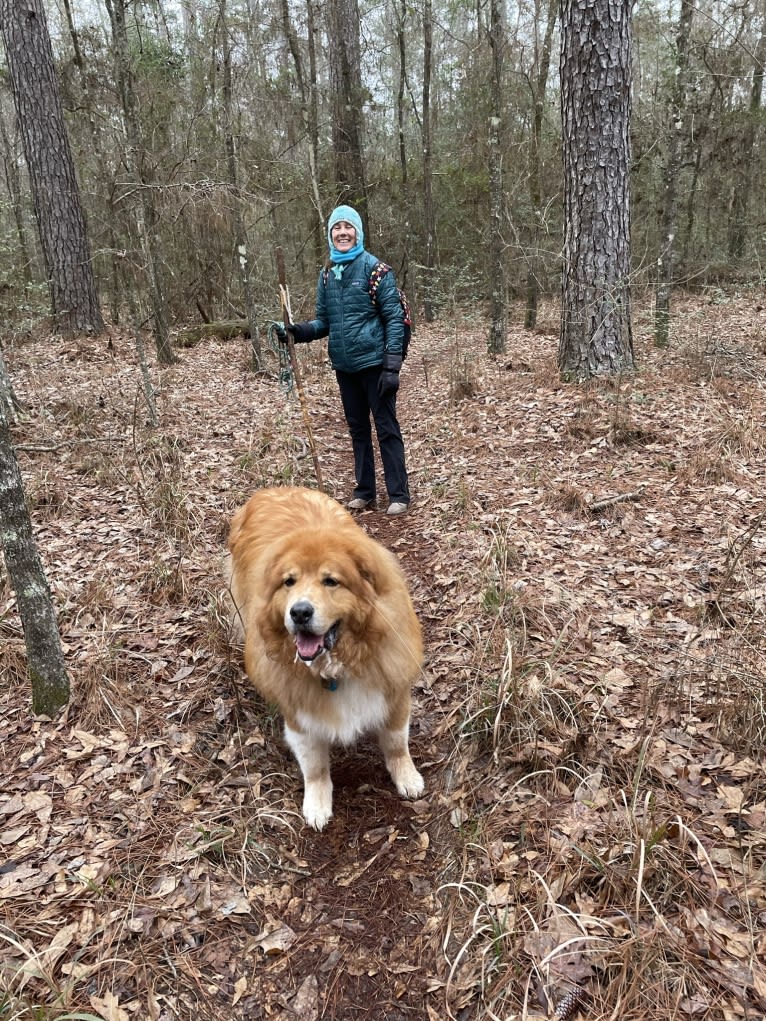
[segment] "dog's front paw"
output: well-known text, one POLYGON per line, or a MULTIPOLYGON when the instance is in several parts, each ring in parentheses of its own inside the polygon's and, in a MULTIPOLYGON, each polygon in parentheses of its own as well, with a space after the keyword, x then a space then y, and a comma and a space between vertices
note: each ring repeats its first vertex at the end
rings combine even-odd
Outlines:
POLYGON ((408 799, 413 799, 422 795, 424 791, 425 787, 424 781, 422 776, 411 762, 406 767, 402 769, 394 779, 398 791, 401 796, 408 799))
POLYGON ((318 831, 323 830, 332 816, 332 787, 326 788, 319 785, 312 785, 306 789, 303 804, 303 814, 306 824, 318 831))

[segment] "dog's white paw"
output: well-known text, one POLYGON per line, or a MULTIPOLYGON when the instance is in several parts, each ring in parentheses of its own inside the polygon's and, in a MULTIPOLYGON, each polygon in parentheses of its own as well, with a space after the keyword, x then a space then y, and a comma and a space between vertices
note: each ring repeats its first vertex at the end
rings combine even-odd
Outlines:
POLYGON ((317 784, 308 786, 305 792, 303 804, 303 814, 306 824, 320 832, 327 824, 332 816, 332 787, 326 788, 317 784))
POLYGON ((411 762, 402 768, 394 778, 395 784, 400 795, 405 798, 412 799, 419 797, 423 794, 425 787, 424 781, 422 776, 411 762))

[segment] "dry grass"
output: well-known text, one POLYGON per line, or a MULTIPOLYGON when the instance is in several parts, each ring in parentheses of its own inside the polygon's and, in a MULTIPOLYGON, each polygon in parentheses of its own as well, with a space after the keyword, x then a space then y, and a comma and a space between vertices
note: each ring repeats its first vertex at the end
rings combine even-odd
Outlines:
POLYGON ((13 930, 0 926, 0 1017, 5 1021, 104 1021, 102 1016, 79 1010, 71 1011, 68 1006, 72 1002, 71 988, 57 981, 53 974, 55 966, 66 945, 65 940, 60 941, 60 950, 53 942, 46 954, 40 954, 31 942, 17 935, 13 930))
MULTIPOLYGON (((589 773, 559 768, 528 773, 508 794, 508 803, 521 802, 525 810, 506 813, 499 804, 482 823, 481 841, 466 843, 462 878, 441 888, 449 921, 445 934, 445 953, 449 966, 445 995, 450 1017, 457 1018, 468 1003, 481 1003, 482 1017, 562 1017, 569 996, 581 997, 585 1018, 684 1017, 715 1008, 726 997, 727 977, 710 966, 710 921, 707 907, 716 896, 727 895, 733 919, 749 914, 746 888, 737 896, 724 885, 700 838, 679 817, 669 818, 655 808, 658 799, 654 780, 644 781, 639 755, 634 770, 608 777, 602 768, 589 773), (514 823, 524 839, 518 844, 514 823)), ((756 954, 755 933, 748 954, 756 954)))
MULTIPOLYGON (((471 1004, 480 1017, 647 1019, 717 1016, 761 946, 747 880, 735 884, 721 876, 708 839, 687 822, 686 806, 652 755, 655 714, 675 710, 682 718, 711 720, 715 737, 740 755, 758 757, 764 752, 763 597, 751 571, 762 561, 752 550, 759 528, 753 527, 731 546, 718 592, 738 608, 739 629, 727 636, 726 655, 707 636, 707 658, 691 657, 672 685, 646 689, 647 713, 631 747, 617 757, 603 738, 604 713, 610 714, 608 684, 584 682, 574 667, 572 636, 582 632, 584 621, 568 611, 566 594, 552 604, 541 604, 513 582, 521 559, 508 529, 491 531, 483 566, 485 627, 476 631, 477 672, 466 705, 461 740, 453 752, 453 767, 488 754, 499 777, 508 777, 510 763, 517 765, 514 782, 495 781, 491 809, 459 813, 453 820, 465 838, 459 873, 439 889, 444 906, 445 1002, 450 1019, 462 1018, 471 1004), (744 918, 747 935, 734 951, 743 967, 721 968, 721 932, 732 933, 744 918), (717 900, 725 901, 723 919, 713 924, 708 910, 717 900), (741 613, 744 593, 749 593, 748 614, 741 613), (733 661, 725 659, 735 648, 741 652, 733 661), (497 673, 486 667, 502 661, 497 673)), ((564 512, 582 511, 586 503, 578 489, 563 487, 545 503, 564 512)), ((758 788, 739 805, 759 798, 758 788)))

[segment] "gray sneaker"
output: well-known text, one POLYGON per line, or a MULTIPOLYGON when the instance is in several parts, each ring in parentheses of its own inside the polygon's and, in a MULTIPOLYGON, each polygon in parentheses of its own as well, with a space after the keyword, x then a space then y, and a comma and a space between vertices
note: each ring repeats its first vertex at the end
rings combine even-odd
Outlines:
POLYGON ((366 509, 372 505, 373 501, 369 501, 361 498, 354 498, 347 503, 347 509, 360 511, 366 509))
POLYGON ((392 502, 387 509, 387 514, 392 516, 401 515, 407 512, 409 508, 409 504, 400 502, 392 502))

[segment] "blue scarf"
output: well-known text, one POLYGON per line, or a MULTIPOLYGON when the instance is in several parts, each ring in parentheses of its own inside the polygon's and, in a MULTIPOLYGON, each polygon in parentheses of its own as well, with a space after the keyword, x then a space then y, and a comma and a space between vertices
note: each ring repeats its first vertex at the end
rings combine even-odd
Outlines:
POLYGON ((330 257, 333 264, 330 268, 336 280, 340 280, 345 269, 345 265, 354 260, 356 257, 364 252, 364 248, 363 244, 358 244, 346 253, 339 252, 333 245, 330 249, 330 257))
MULTIPOLYGON (((364 244, 358 242, 353 248, 346 252, 341 252, 331 244, 329 251, 330 258, 333 264, 345 264, 351 262, 364 251, 364 244)), ((343 270, 343 265, 338 266, 334 265, 333 270, 339 267, 341 275, 343 270)))

